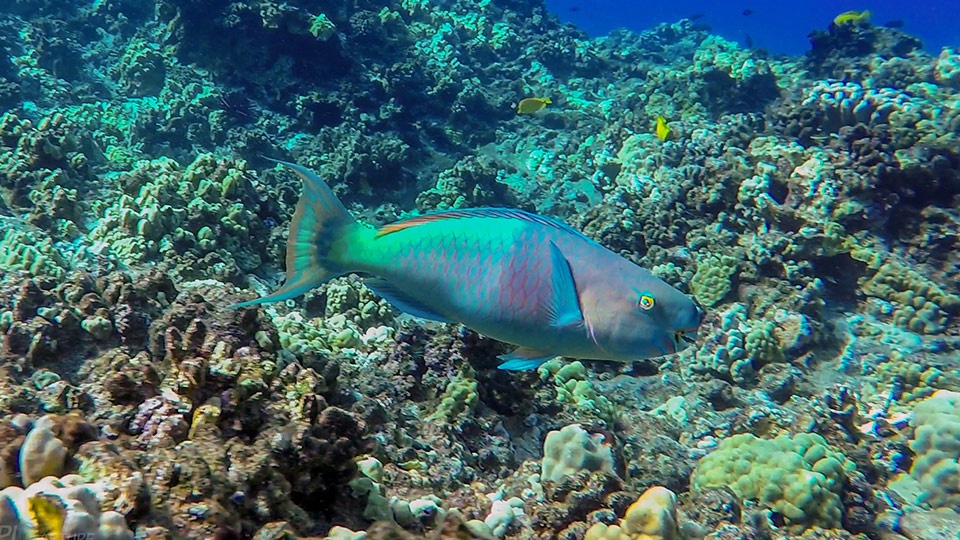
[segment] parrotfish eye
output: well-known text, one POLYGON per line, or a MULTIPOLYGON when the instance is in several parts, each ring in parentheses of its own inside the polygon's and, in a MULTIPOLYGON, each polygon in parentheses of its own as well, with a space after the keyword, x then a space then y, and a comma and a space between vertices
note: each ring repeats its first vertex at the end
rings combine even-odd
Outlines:
POLYGON ((653 297, 647 294, 644 294, 639 297, 638 305, 641 309, 645 310, 649 310, 653 308, 655 304, 655 301, 653 297))

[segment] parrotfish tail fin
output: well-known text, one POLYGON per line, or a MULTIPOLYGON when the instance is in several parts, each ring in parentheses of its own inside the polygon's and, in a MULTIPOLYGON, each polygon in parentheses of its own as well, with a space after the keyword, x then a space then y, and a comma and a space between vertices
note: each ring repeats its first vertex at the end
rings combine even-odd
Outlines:
POLYGON ((325 182, 312 171, 294 163, 267 158, 293 169, 303 182, 303 192, 297 204, 291 221, 286 251, 286 276, 283 286, 267 296, 233 305, 229 308, 239 308, 290 299, 299 296, 329 280, 345 273, 338 263, 329 256, 329 246, 357 223, 325 182))
POLYGON ((523 347, 519 347, 510 353, 498 356, 499 360, 500 359, 505 361, 498 366, 498 369, 512 371, 523 371, 534 370, 547 361, 558 355, 543 352, 523 347))

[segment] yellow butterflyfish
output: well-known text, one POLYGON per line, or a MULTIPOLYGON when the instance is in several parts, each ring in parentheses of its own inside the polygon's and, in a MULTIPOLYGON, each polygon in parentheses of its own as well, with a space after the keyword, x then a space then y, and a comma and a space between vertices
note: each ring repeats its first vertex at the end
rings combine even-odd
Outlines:
POLYGON ((655 130, 656 135, 661 141, 665 141, 669 135, 671 130, 670 129, 665 118, 661 116, 657 116, 655 130))
POLYGON ((864 10, 862 11, 847 11, 836 16, 833 21, 836 26, 851 24, 860 24, 869 21, 871 14, 869 10, 864 10))
POLYGON ((526 98, 520 101, 517 107, 517 114, 532 114, 546 107, 547 105, 552 103, 551 98, 530 97, 532 98, 526 98))

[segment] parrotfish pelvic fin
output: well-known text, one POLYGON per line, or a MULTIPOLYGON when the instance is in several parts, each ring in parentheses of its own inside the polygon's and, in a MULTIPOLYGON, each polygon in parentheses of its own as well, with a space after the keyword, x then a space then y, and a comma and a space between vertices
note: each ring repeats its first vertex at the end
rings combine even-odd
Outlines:
POLYGON ((498 366, 498 369, 513 371, 526 371, 535 369, 547 361, 557 356, 556 354, 551 354, 524 347, 519 347, 510 353, 498 356, 499 359, 504 360, 504 362, 498 366))
POLYGON ((335 261, 328 260, 327 253, 330 244, 356 222, 325 182, 310 170, 294 163, 267 158, 293 169, 303 182, 303 191, 292 217, 286 251, 286 278, 283 286, 271 294, 264 297, 232 305, 230 308, 239 308, 294 298, 343 273, 335 261))
POLYGON ((424 305, 419 301, 411 297, 406 293, 397 288, 388 281, 377 278, 369 278, 364 281, 365 285, 388 302, 401 311, 417 317, 440 322, 452 323, 456 321, 435 312, 430 308, 424 305))
POLYGON ((549 244, 551 253, 551 274, 553 294, 552 296, 553 302, 545 306, 549 316, 549 321, 552 326, 560 328, 583 324, 584 320, 574 279, 568 262, 558 247, 551 240, 549 244))

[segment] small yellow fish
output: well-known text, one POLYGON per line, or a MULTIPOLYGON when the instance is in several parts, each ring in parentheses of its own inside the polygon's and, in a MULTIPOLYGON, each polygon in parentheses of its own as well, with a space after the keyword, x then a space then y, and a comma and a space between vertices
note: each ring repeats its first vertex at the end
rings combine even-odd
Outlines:
POLYGON ((530 98, 526 98, 520 101, 517 108, 517 114, 532 114, 546 107, 547 105, 552 103, 551 98, 545 98, 534 97, 530 98))
POLYGON ((665 118, 661 116, 657 116, 655 130, 656 135, 661 141, 665 141, 668 137, 671 131, 669 127, 665 118))
POLYGON ((850 24, 857 25, 864 23, 869 22, 871 14, 869 10, 865 10, 861 11, 847 11, 836 16, 833 21, 835 25, 840 26, 850 24))
POLYGON ((66 516, 66 509, 61 499, 53 495, 37 494, 27 499, 27 504, 29 515, 34 524, 36 537, 48 540, 61 540, 64 520, 66 516))

